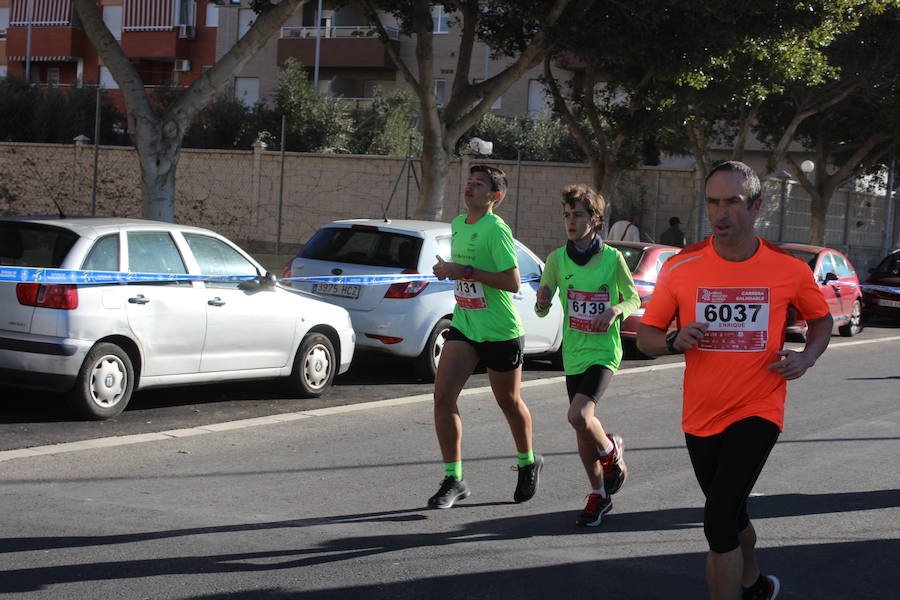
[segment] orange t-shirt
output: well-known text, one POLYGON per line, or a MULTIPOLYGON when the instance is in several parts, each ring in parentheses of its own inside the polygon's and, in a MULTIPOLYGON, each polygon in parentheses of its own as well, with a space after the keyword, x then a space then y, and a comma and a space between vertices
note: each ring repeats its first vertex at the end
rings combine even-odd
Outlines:
POLYGON ((701 343, 685 353, 686 367, 684 382, 682 427, 687 434, 709 436, 719 433, 735 422, 751 416, 759 416, 783 427, 786 380, 766 367, 782 358, 774 354, 782 349, 789 305, 793 305, 799 313, 798 318, 814 319, 826 316, 830 310, 807 264, 761 238, 758 250, 750 259, 740 262, 726 261, 719 256, 709 238, 685 248, 666 262, 661 271, 653 294, 641 322, 664 330, 676 315, 679 327, 691 322, 708 322, 709 326, 701 343))

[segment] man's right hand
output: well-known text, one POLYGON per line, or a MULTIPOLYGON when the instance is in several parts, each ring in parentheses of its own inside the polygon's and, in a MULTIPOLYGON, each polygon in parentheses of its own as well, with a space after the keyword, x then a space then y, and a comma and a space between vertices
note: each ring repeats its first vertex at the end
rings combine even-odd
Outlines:
POLYGON ((551 305, 552 295, 548 285, 543 285, 536 291, 536 302, 537 306, 541 309, 546 309, 551 305))
POLYGON ((704 322, 693 322, 687 324, 681 329, 673 342, 673 346, 680 352, 684 352, 695 347, 703 338, 710 323, 704 322))

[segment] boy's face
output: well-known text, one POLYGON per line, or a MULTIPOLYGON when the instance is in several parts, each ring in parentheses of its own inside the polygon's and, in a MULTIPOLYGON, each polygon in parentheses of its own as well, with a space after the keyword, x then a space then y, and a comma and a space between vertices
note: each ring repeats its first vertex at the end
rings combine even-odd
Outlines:
POLYGON ((585 239, 591 236, 595 228, 597 219, 591 215, 581 200, 576 200, 572 203, 563 205, 563 216, 568 239, 574 242, 585 239))
POLYGON ((486 173, 477 171, 470 174, 464 192, 465 202, 467 209, 471 212, 479 212, 488 210, 501 196, 500 192, 493 191, 491 177, 486 173))

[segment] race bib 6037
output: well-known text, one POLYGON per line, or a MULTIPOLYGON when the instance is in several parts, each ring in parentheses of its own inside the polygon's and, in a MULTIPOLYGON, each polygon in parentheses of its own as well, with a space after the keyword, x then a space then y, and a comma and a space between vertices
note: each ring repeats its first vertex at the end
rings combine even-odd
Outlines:
POLYGON ((699 350, 742 352, 756 352, 765 351, 767 347, 770 302, 768 288, 719 287, 701 287, 697 289, 696 314, 696 321, 709 323, 703 338, 697 346, 699 350))

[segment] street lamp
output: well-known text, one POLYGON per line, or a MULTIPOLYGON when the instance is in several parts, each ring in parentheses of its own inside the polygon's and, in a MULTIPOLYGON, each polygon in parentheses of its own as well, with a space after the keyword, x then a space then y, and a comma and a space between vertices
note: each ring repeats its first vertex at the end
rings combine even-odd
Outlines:
POLYGON ((488 155, 492 154, 493 142, 485 141, 477 137, 469 139, 468 148, 472 153, 482 155, 488 155))
POLYGON ((815 163, 811 160, 807 160, 802 161, 800 168, 807 176, 815 170, 815 163))

